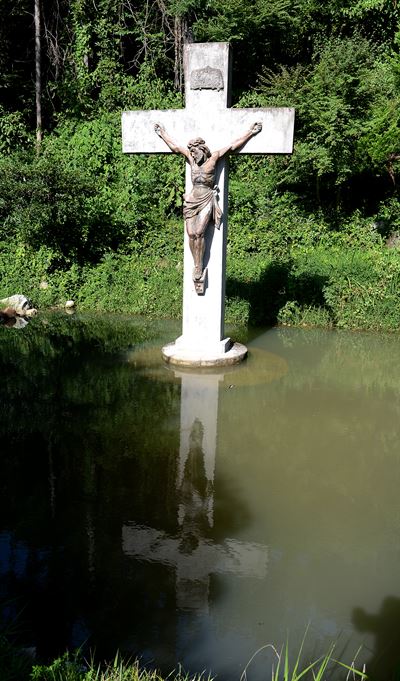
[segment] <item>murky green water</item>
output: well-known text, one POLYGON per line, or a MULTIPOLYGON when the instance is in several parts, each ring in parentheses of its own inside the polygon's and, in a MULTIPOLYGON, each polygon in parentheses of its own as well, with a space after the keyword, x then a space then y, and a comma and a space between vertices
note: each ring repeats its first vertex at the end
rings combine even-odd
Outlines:
MULTIPOLYGON (((365 659, 371 671, 379 661, 377 679, 388 679, 400 656, 400 336, 286 329, 252 332, 247 363, 224 374, 175 372, 162 364, 158 347, 179 335, 179 324, 130 319, 40 315, 22 330, 0 328, 0 403, 2 428, 0 470, 0 602, 5 603, 5 615, 22 610, 18 623, 23 644, 36 646, 38 657, 51 657, 84 643, 101 657, 112 656, 117 649, 168 670, 181 662, 188 671, 210 670, 221 678, 237 679, 254 652, 266 643, 282 644, 288 635, 295 650, 309 623, 305 656, 316 656, 337 639, 337 654, 348 663, 361 643, 360 662, 365 659)), ((248 680, 269 679, 270 650, 262 651, 248 670, 248 680)))

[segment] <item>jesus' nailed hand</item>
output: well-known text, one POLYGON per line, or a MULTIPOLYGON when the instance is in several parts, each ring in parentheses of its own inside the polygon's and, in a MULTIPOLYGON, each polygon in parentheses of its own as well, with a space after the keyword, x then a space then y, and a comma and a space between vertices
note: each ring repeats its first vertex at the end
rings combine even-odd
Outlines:
POLYGON ((216 163, 230 152, 234 152, 240 148, 251 138, 259 133, 262 129, 262 123, 256 122, 240 137, 229 145, 215 152, 211 152, 202 138, 198 137, 189 141, 186 148, 173 141, 164 128, 158 122, 154 126, 154 130, 173 152, 182 154, 187 160, 191 168, 192 189, 189 194, 184 195, 183 211, 190 249, 194 260, 193 279, 194 283, 202 281, 204 275, 203 270, 203 260, 205 248, 205 232, 212 219, 216 227, 220 227, 222 215, 217 198, 218 188, 215 184, 216 163))

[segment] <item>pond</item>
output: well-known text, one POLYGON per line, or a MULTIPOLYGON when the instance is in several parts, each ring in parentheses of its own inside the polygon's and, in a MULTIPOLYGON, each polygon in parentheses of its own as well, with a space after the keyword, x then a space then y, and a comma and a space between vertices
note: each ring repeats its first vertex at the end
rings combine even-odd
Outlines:
MULTIPOLYGON (((187 672, 210 671, 220 679, 238 679, 254 652, 271 642, 279 647, 288 639, 295 652, 308 626, 304 657, 315 658, 336 641, 335 656, 349 663, 361 644, 358 660, 384 680, 400 660, 400 343, 397 335, 282 328, 235 333, 250 348, 247 362, 219 373, 178 371, 162 364, 159 347, 179 334, 179 323, 130 318, 42 313, 21 330, 0 327, 0 403, 2 428, 0 468, 0 599, 4 617, 15 617, 21 643, 35 647, 38 659, 48 659, 81 645, 101 659, 114 656, 116 650, 168 671, 181 663, 187 672)), ((260 651, 247 670, 248 681, 267 679, 273 653, 268 647, 260 651)))

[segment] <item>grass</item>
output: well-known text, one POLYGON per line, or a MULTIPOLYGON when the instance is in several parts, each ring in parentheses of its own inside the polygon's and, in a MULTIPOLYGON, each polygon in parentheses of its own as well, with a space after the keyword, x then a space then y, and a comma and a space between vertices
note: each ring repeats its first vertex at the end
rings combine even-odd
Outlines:
MULTIPOLYGON (((117 651, 114 660, 99 664, 92 659, 86 659, 80 648, 73 653, 67 652, 48 665, 38 665, 21 649, 13 641, 15 623, 0 628, 0 681, 212 681, 212 677, 205 672, 190 676, 180 667, 167 675, 162 675, 158 670, 145 668, 137 659, 133 661, 125 660, 117 651)), ((326 653, 311 661, 306 659, 304 648, 310 624, 305 632, 297 653, 294 658, 288 640, 279 651, 271 642, 263 646, 256 651, 247 663, 240 677, 240 681, 249 681, 251 668, 254 661, 262 651, 272 652, 272 660, 266 670, 265 677, 267 681, 328 681, 338 671, 343 670, 342 678, 346 681, 367 681, 368 677, 364 666, 362 670, 356 669, 356 660, 360 652, 361 647, 349 665, 334 657, 336 643, 332 643, 326 653)))
POLYGON ((304 663, 303 658, 303 653, 304 645, 309 627, 308 625, 301 643, 299 650, 295 659, 291 662, 291 658, 288 640, 280 651, 272 644, 267 644, 258 649, 253 655, 247 664, 240 678, 240 681, 248 681, 247 673, 252 663, 259 653, 264 650, 272 650, 275 662, 272 664, 271 675, 270 677, 271 681, 300 681, 300 679, 316 681, 327 681, 331 676, 331 672, 334 667, 343 669, 346 681, 367 681, 368 678, 364 664, 362 671, 356 669, 355 665, 360 649, 358 650, 352 663, 348 665, 334 658, 335 643, 332 643, 327 652, 311 662, 304 663))
MULTIPOLYGON (((72 655, 68 653, 56 660, 50 666, 34 666, 29 677, 30 681, 190 681, 211 681, 211 677, 203 674, 190 677, 181 670, 175 671, 166 676, 161 675, 158 671, 141 668, 139 662, 125 663, 117 653, 113 662, 104 666, 85 662, 79 652, 72 655)), ((252 663, 260 652, 267 649, 272 650, 275 660, 270 671, 265 678, 271 681, 300 681, 301 679, 313 681, 328 681, 334 667, 342 669, 344 674, 343 678, 347 681, 367 681, 368 677, 364 666, 362 671, 356 669, 355 660, 349 665, 335 659, 334 654, 335 644, 332 644, 326 653, 313 661, 304 663, 303 658, 303 647, 307 632, 306 632, 296 658, 291 662, 288 641, 279 652, 276 647, 271 644, 266 645, 257 650, 247 664, 241 676, 239 681, 248 681, 248 673, 252 663)))
POLYGON ((30 681, 190 681, 211 681, 211 678, 202 674, 190 677, 181 670, 172 673, 167 676, 163 676, 156 670, 149 670, 141 667, 138 661, 126 664, 117 653, 113 662, 103 666, 85 662, 79 652, 72 655, 66 653, 48 666, 34 666, 30 676, 30 681))
MULTIPOLYGON (((346 248, 319 246, 293 249, 282 255, 232 253, 228 256, 226 302, 226 322, 235 324, 311 326, 394 331, 400 329, 400 261, 397 250, 378 247, 361 249, 346 248)), ((73 263, 65 269, 57 269, 48 250, 28 251, 11 243, 0 243, 0 299, 16 293, 22 293, 30 298, 36 308, 44 309, 55 306, 64 306, 66 300, 73 299, 78 309, 102 312, 115 312, 156 317, 180 317, 182 309, 182 254, 180 250, 161 255, 152 249, 129 253, 107 253, 98 263, 81 266, 73 263)))

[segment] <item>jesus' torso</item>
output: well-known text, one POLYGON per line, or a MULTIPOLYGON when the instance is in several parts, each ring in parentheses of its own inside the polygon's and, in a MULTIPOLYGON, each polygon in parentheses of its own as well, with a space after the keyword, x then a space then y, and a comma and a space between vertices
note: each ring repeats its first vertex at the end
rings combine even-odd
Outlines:
POLYGON ((191 179, 193 184, 193 188, 204 186, 202 187, 213 188, 215 180, 215 168, 206 170, 203 166, 199 166, 196 164, 191 164, 191 179))

